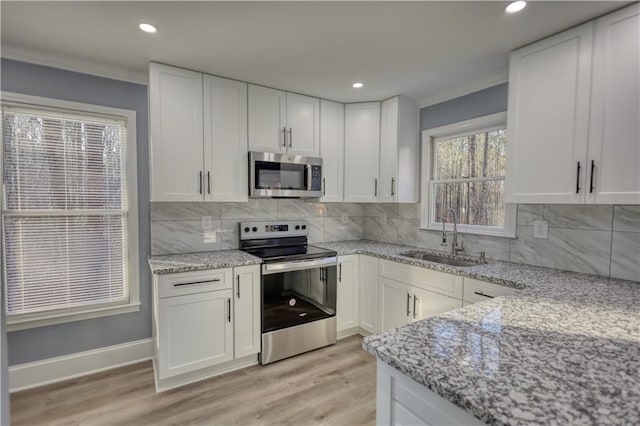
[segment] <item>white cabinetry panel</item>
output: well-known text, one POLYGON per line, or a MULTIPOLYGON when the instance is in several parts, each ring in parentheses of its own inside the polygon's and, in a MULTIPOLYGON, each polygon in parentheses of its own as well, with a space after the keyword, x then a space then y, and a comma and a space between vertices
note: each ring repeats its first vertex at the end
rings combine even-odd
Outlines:
POLYGON ((373 202, 377 201, 378 185, 380 134, 380 102, 375 102, 367 103, 349 104, 345 106, 345 167, 344 198, 346 202, 373 202))
POLYGON ((287 152, 293 154, 308 156, 318 156, 320 152, 320 100, 316 98, 290 93, 286 93, 286 113, 287 139, 287 152))
POLYGON ((205 189, 205 201, 243 202, 248 200, 247 182, 248 176, 247 167, 248 163, 247 126, 247 84, 241 82, 204 75, 204 121, 205 189))
POLYGON ((593 160, 593 175, 586 184, 587 203, 612 204, 640 204, 640 110, 640 4, 636 4, 596 20, 596 33, 594 47, 593 85, 591 117, 589 137, 589 170, 593 160))
POLYGON ((358 326, 358 255, 351 255, 338 257, 337 305, 336 313, 337 319, 337 332, 357 328, 358 326))
POLYGON ((323 160, 322 168, 323 180, 323 195, 320 201, 327 202, 339 202, 343 201, 344 168, 344 105, 337 103, 324 100, 320 100, 320 123, 321 129, 320 134, 321 142, 320 144, 321 156, 323 160))
POLYGON ((250 355, 259 353, 261 348, 260 293, 261 278, 259 265, 253 265, 249 266, 239 267, 234 268, 234 273, 235 277, 234 284, 234 357, 239 358, 250 355))
POLYGON ((260 86, 248 85, 248 132, 249 146, 250 150, 255 151, 276 152, 286 152, 286 92, 260 86))
POLYGON ((151 182, 151 201, 202 201, 203 147, 203 130, 202 73, 151 63, 150 68, 149 95, 150 115, 150 160, 151 182))
POLYGON ((510 62, 509 90, 506 199, 507 203, 576 203, 584 198, 584 185, 587 167, 586 161, 591 75, 591 59, 593 32, 593 23, 588 23, 512 52, 510 62))

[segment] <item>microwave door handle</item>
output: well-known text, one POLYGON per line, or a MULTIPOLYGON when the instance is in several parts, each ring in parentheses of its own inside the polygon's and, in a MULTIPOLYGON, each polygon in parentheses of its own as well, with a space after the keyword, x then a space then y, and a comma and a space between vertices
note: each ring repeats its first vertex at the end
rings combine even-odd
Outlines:
POLYGON ((309 191, 311 190, 312 182, 312 167, 311 165, 307 165, 306 168, 307 177, 306 181, 306 190, 309 191))

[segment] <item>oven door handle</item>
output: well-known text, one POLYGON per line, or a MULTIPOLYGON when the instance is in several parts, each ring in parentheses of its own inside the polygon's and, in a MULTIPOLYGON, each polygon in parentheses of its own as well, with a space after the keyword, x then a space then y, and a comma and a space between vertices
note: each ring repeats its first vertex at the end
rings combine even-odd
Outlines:
POLYGON ((267 264, 263 264, 262 269, 262 274, 266 275, 299 270, 320 268, 328 266, 337 265, 337 257, 333 256, 334 257, 329 257, 317 259, 285 262, 267 264))

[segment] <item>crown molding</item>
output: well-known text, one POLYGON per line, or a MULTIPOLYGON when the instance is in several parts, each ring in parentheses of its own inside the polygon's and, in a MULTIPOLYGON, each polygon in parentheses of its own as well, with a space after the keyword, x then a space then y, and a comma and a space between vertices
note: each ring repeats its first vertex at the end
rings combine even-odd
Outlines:
POLYGON ((463 96, 501 84, 508 81, 508 71, 505 70, 497 74, 496 74, 489 78, 482 79, 469 84, 457 87, 455 89, 438 93, 422 98, 418 100, 418 107, 422 108, 440 103, 463 96))
POLYGON ((2 46, 1 56, 4 58, 46 66, 101 77, 134 83, 148 85, 148 73, 135 70, 118 67, 98 62, 67 55, 59 55, 46 52, 38 51, 7 46, 2 46))

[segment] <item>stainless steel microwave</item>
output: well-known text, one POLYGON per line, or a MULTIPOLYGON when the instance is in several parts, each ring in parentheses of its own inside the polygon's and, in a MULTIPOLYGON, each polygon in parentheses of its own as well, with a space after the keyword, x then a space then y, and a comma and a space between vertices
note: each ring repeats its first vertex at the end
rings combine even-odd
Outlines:
POLYGON ((284 154, 250 151, 249 156, 249 198, 269 198, 273 197, 294 198, 313 198, 322 196, 322 159, 297 155, 284 154))

